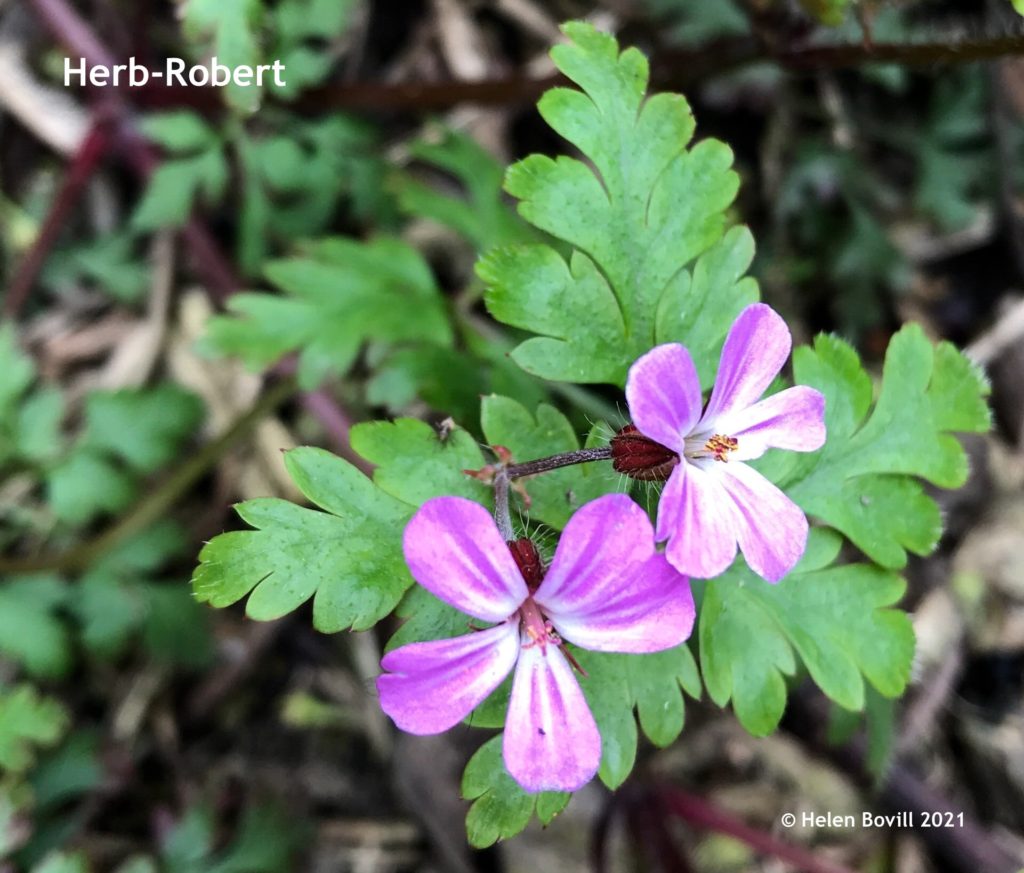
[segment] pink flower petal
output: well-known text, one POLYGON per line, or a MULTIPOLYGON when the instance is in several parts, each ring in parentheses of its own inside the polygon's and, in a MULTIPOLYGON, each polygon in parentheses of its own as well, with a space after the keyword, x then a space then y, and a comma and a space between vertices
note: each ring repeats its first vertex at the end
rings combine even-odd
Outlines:
POLYGON ((653 349, 638 359, 629 370, 625 392, 630 413, 634 424, 643 435, 677 452, 682 452, 685 438, 700 417, 702 405, 700 383, 690 353, 680 344, 664 344, 653 349))
POLYGON ((707 461, 703 467, 689 462, 679 465, 670 477, 662 494, 658 511, 657 540, 669 539, 665 554, 669 563, 678 571, 692 577, 711 578, 718 575, 730 566, 736 555, 736 509, 711 466, 722 462, 707 461))
POLYGON ((606 495, 585 505, 572 516, 561 537, 552 564, 534 597, 561 636, 589 650, 619 652, 654 652, 677 645, 689 636, 695 614, 688 581, 655 552, 654 532, 647 514, 625 494, 606 495))
POLYGON ((766 304, 752 304, 743 310, 732 325, 723 347, 715 383, 710 400, 697 430, 715 430, 718 418, 728 413, 743 409, 757 401, 780 371, 791 350, 791 334, 784 320, 766 304))
POLYGON ((601 739, 589 707, 566 659, 556 646, 548 645, 545 650, 536 644, 523 649, 516 669, 507 716, 503 745, 504 762, 509 772, 526 792, 555 791, 575 791, 591 780, 598 771, 601 755, 601 739))
POLYGON ((460 611, 488 622, 502 621, 517 610, 529 593, 507 546, 488 511, 475 502, 460 497, 438 497, 425 502, 406 526, 403 541, 404 554, 412 576, 429 591, 460 611))
POLYGON ((380 663, 387 672, 377 678, 376 682, 382 708, 402 730, 419 735, 440 733, 459 723, 497 687, 514 666, 520 650, 518 622, 507 622, 492 628, 451 639, 408 644, 386 654, 380 663))
POLYGON ((754 469, 742 463, 728 463, 723 465, 722 474, 718 477, 735 506, 737 522, 735 530, 739 545, 750 568, 769 582, 777 582, 793 568, 805 551, 808 534, 808 523, 804 512, 779 489, 754 469))
POLYGON ((825 398, 818 390, 805 386, 795 386, 775 394, 748 407, 719 418, 716 425, 722 432, 737 439, 737 449, 729 455, 729 462, 749 460, 760 457, 769 447, 797 451, 815 451, 824 444, 826 436, 824 417, 825 398))

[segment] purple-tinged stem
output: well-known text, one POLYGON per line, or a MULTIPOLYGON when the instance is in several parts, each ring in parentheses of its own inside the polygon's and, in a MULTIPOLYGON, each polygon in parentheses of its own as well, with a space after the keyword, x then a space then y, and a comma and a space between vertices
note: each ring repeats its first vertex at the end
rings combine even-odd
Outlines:
POLYGON ((301 405, 317 419, 326 432, 331 445, 338 454, 370 477, 375 466, 352 450, 350 435, 352 423, 338 404, 324 389, 305 392, 301 395, 301 405))
POLYGON ((510 480, 538 474, 571 465, 611 459, 611 446, 588 448, 562 453, 539 459, 518 464, 509 465, 505 470, 510 480))
POLYGON ((15 273, 4 301, 3 313, 6 318, 16 318, 24 304, 50 251, 56 242, 65 223, 88 183, 108 150, 111 140, 109 119, 100 115, 94 122, 73 158, 39 233, 15 273))
POLYGON ((674 787, 663 786, 659 788, 659 797, 666 810, 697 828, 718 832, 743 842, 759 853, 777 858, 806 873, 854 873, 850 869, 830 862, 824 861, 804 849, 781 841, 766 832, 753 828, 703 799, 674 787))

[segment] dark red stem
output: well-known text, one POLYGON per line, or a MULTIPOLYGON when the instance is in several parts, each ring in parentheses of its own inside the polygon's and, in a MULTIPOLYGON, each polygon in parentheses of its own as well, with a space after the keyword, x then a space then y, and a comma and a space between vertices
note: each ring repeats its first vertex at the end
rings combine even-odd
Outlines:
POLYGON ((90 179, 108 150, 111 140, 110 121, 101 114, 96 119, 76 152, 57 192, 53 203, 36 238, 18 268, 11 282, 4 302, 3 313, 6 318, 16 318, 26 300, 50 251, 56 242, 64 225, 90 179))
POLYGON ((339 455, 369 476, 375 467, 351 448, 350 434, 352 423, 334 399, 323 390, 304 392, 301 397, 301 405, 319 421, 326 433, 331 446, 339 455))
POLYGON ((746 844, 759 853, 778 858, 806 873, 854 873, 848 868, 824 861, 804 849, 779 840, 766 832, 753 828, 703 799, 674 787, 662 786, 659 790, 659 796, 662 803, 669 812, 698 828, 725 834, 746 844))

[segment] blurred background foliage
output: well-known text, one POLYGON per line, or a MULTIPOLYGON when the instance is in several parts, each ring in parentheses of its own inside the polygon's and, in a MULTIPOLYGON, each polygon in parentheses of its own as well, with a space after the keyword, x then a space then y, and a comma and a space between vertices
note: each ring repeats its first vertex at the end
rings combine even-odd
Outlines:
MULTIPOLYGON (((542 89, 556 83, 546 53, 562 20, 587 17, 650 55, 655 86, 686 92, 704 135, 733 147, 743 186, 732 219, 750 226, 758 245, 753 275, 802 340, 824 329, 846 335, 877 366, 890 335, 908 319, 970 348, 989 368, 1001 433, 976 445, 973 484, 944 501, 949 530, 940 553, 908 570, 919 643, 917 689, 899 713, 869 702, 873 772, 911 764, 948 802, 977 816, 1011 854, 1024 844, 1024 709, 1022 366, 1019 290, 1024 279, 1024 67, 1021 19, 1009 0, 549 0, 147 0, 9 0, 0 3, 0 277, 6 317, 0 345, 0 869, 52 873, 114 869, 120 873, 588 869, 586 841, 608 836, 597 787, 548 831, 484 854, 464 851, 455 782, 475 743, 468 735, 419 746, 392 735, 368 692, 382 642, 371 634, 318 636, 305 618, 254 626, 233 609, 214 614, 194 601, 186 580, 199 544, 232 523, 228 507, 239 498, 294 495, 278 451, 300 443, 322 444, 352 460, 348 427, 367 418, 408 415, 478 433, 482 397, 493 392, 559 407, 582 439, 595 421, 622 422, 615 393, 544 382, 524 373, 507 356, 520 337, 487 319, 473 263, 491 246, 537 239, 500 190, 506 164, 533 151, 564 152, 532 108, 542 89), (63 57, 95 52, 157 64, 168 55, 240 65, 283 60, 287 88, 92 92, 61 87, 63 57)), ((767 831, 789 809, 857 811, 876 802, 841 766, 803 763, 816 747, 805 726, 756 743, 708 704, 696 704, 681 746, 646 760, 767 831)), ((644 793, 624 791, 623 869, 728 871, 762 869, 743 840, 643 825, 644 793)), ((818 829, 790 835, 855 870, 984 870, 985 846, 967 841, 949 856, 919 835, 818 829)), ((820 719, 838 743, 858 734, 861 722, 837 711, 820 719)))

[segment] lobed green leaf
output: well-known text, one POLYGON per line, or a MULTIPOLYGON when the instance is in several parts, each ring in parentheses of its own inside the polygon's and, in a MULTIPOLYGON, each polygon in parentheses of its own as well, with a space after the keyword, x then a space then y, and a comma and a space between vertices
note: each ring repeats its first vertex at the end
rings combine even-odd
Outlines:
POLYGON ((268 498, 247 501, 237 507, 240 516, 257 530, 232 532, 215 537, 202 551, 192 581, 196 599, 222 608, 249 595, 245 612, 254 619, 267 620, 285 616, 313 596, 313 624, 324 632, 368 628, 392 611, 412 581, 401 556, 400 533, 410 513, 408 506, 379 489, 355 467, 323 450, 301 447, 286 454, 285 465, 299 488, 321 511, 299 507, 284 500, 268 498))
POLYGON ((888 348, 878 400, 871 409, 872 385, 852 347, 836 337, 818 336, 813 349, 801 346, 794 353, 795 381, 818 388, 826 395, 827 442, 820 451, 794 461, 795 469, 782 478, 785 491, 807 512, 840 531, 878 564, 895 569, 905 565, 908 551, 925 556, 935 548, 941 533, 941 518, 936 504, 924 491, 917 477, 944 488, 957 488, 967 480, 967 457, 954 432, 984 432, 991 423, 985 398, 989 390, 982 373, 949 343, 931 344, 917 324, 903 327, 893 338, 888 348))
MULTIPOLYGON (((583 91, 556 87, 539 101, 539 111, 552 128, 580 150, 591 164, 572 158, 533 155, 509 168, 505 188, 519 199, 519 213, 533 225, 574 247, 568 262, 552 248, 540 245, 497 248, 483 259, 477 271, 489 287, 485 301, 495 318, 540 335, 520 345, 512 355, 525 370, 548 379, 623 384, 629 364, 656 343, 669 339, 694 345, 698 325, 686 322, 699 307, 708 286, 691 280, 685 268, 722 238, 725 227, 724 211, 734 199, 738 183, 729 149, 721 142, 707 139, 688 149, 695 123, 683 96, 663 93, 644 99, 648 77, 647 60, 635 48, 620 52, 616 40, 586 24, 575 21, 562 27, 570 41, 551 50, 556 66, 583 91)), ((756 287, 749 280, 738 295, 721 294, 721 305, 709 309, 698 327, 704 343, 718 344, 746 299, 756 296, 756 287)), ((712 270, 738 277, 749 265, 749 247, 734 242, 716 255, 730 261, 712 270)))
POLYGON ((473 801, 466 819, 467 834, 470 844, 476 848, 485 848, 500 840, 516 835, 526 827, 535 812, 543 825, 549 824, 565 807, 572 795, 561 792, 526 793, 506 771, 502 758, 502 735, 489 739, 471 758, 464 772, 461 789, 464 798, 473 801))
POLYGON ((312 243, 304 256, 271 262, 265 269, 268 279, 285 293, 281 296, 248 292, 232 296, 229 314, 210 320, 207 343, 215 352, 238 355, 252 369, 263 369, 293 350, 299 352, 299 381, 306 388, 316 387, 328 374, 343 374, 350 368, 364 343, 370 340, 393 342, 425 340, 444 346, 451 344, 452 333, 438 288, 426 262, 416 250, 397 239, 381 237, 366 243, 339 237, 312 243))
POLYGON ((738 719, 751 734, 764 735, 776 729, 787 700, 784 676, 795 674, 797 653, 822 691, 847 710, 862 710, 865 702, 864 678, 884 697, 899 697, 909 680, 915 636, 908 615, 891 607, 904 595, 904 581, 890 572, 865 564, 832 566, 842 542, 836 533, 816 528, 811 534, 807 552, 798 568, 777 585, 768 584, 739 563, 722 576, 705 584, 699 619, 699 641, 702 676, 710 697, 721 707, 731 700, 738 719))

